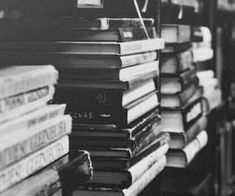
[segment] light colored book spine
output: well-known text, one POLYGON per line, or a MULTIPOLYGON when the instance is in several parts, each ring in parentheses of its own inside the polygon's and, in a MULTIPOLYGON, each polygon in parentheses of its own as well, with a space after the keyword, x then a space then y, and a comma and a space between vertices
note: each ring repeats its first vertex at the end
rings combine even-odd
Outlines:
POLYGON ((33 112, 22 116, 11 121, 9 121, 0 125, 0 138, 3 138, 5 134, 7 136, 11 132, 16 130, 17 129, 18 131, 23 129, 25 130, 36 126, 37 125, 46 121, 63 115, 65 111, 65 104, 62 104, 58 105, 47 105, 44 107, 33 112))
POLYGON ((1 196, 37 196, 41 195, 46 196, 51 196, 51 194, 56 193, 61 187, 61 183, 59 177, 58 171, 50 169, 52 170, 45 170, 42 172, 38 174, 34 175, 10 188, 1 193, 1 196))
POLYGON ((120 43, 120 54, 123 55, 138 53, 149 51, 159 50, 164 48, 165 44, 164 40, 160 38, 155 38, 153 39, 145 40, 129 42, 120 43))
POLYGON ((33 91, 25 94, 15 99, 13 98, 6 98, 6 100, 2 102, 2 112, 0 112, 0 123, 6 122, 6 121, 14 119, 14 118, 33 111, 36 109, 40 108, 45 105, 48 101, 52 99, 54 94, 55 90, 53 86, 50 86, 47 88, 33 91))
POLYGON ((121 60, 121 64, 122 66, 120 67, 126 67, 130 66, 144 63, 153 61, 157 59, 157 52, 149 52, 147 53, 142 53, 134 55, 121 56, 120 58, 121 60))
POLYGON ((47 121, 37 126, 27 130, 19 130, 15 129, 15 131, 11 132, 7 136, 0 139, 0 170, 9 165, 13 163, 42 148, 62 137, 70 133, 71 133, 72 123, 72 119, 69 115, 65 115, 58 118, 47 121), (13 138, 10 141, 9 138, 13 138))
POLYGON ((22 72, 19 74, 13 74, 9 73, 9 75, 4 77, 0 78, 0 99, 25 92, 45 86, 49 85, 54 84, 57 82, 58 77, 58 73, 53 66, 49 65, 45 66, 35 66, 35 69, 30 68, 30 66, 28 66, 29 71, 22 72))
POLYGON ((123 196, 136 196, 152 181, 164 168, 166 164, 166 159, 165 155, 159 160, 147 171, 132 185, 128 188, 123 190, 123 196))
MULTIPOLYGON (((134 165, 128 170, 131 174, 132 178, 132 184, 136 181, 150 168, 165 155, 169 148, 169 146, 170 145, 166 144, 160 147, 155 151, 150 154, 134 165)), ((158 163, 161 164, 161 162, 158 163)))
POLYGON ((0 172, 0 191, 2 191, 8 188, 24 179, 30 175, 36 172, 66 154, 69 150, 69 141, 68 136, 66 136, 61 139, 40 150, 33 154, 23 159, 0 172))

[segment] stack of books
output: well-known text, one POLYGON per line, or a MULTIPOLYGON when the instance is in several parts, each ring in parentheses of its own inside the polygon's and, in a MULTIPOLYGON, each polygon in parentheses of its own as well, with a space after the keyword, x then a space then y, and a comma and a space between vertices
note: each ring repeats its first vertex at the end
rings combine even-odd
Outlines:
POLYGON ((193 45, 192 49, 193 53, 193 60, 196 65, 197 71, 197 76, 199 80, 199 85, 201 89, 202 96, 205 98, 208 112, 220 105, 222 101, 221 96, 222 94, 219 85, 219 81, 215 76, 214 72, 210 64, 210 61, 213 57, 212 40, 212 36, 211 32, 209 28, 204 26, 199 26, 201 27, 194 27, 193 30, 192 35, 193 45))
MULTIPOLYGON (((72 118, 68 115, 64 115, 65 108, 65 104, 55 105, 47 105, 48 101, 52 100, 55 90, 54 86, 57 82, 58 78, 58 73, 54 67, 50 65, 44 65, 42 66, 18 66, 2 67, 0 70, 0 131, 1 138, 0 153, 0 194, 9 196, 12 195, 37 195, 43 192, 46 195, 52 194, 61 195, 63 183, 60 177, 65 176, 69 165, 65 166, 68 162, 66 157, 69 151, 69 139, 68 135, 71 131, 72 125, 72 118), (50 167, 42 171, 40 170, 46 167, 50 167), (66 169, 61 168, 66 166, 66 169)), ((77 157, 73 160, 78 163, 77 157)), ((80 152, 79 157, 84 153, 80 152)), ((74 156, 78 156, 75 152, 74 156)))
POLYGON ((201 92, 198 86, 198 80, 195 67, 193 62, 193 58, 191 38, 191 25, 169 24, 162 24, 162 36, 166 42, 166 49, 163 51, 161 65, 161 111, 163 130, 171 134, 170 149, 167 155, 167 166, 172 167, 186 168, 195 156, 208 142, 207 132, 203 130, 206 128, 207 121, 203 111, 203 106, 201 96, 201 92))
MULTIPOLYGON (((73 195, 136 195, 143 190, 145 186, 159 174, 164 168, 166 163, 166 159, 165 155, 168 149, 169 134, 162 132, 161 121, 158 109, 159 103, 157 93, 156 82, 159 74, 158 61, 158 51, 164 47, 164 41, 157 37, 153 26, 149 26, 145 27, 153 32, 148 39, 142 27, 139 19, 104 19, 109 21, 109 30, 87 30, 83 37, 84 41, 70 42, 66 42, 68 47, 62 52, 69 53, 73 47, 73 60, 65 64, 56 64, 61 76, 61 79, 57 89, 55 98, 58 103, 67 102, 67 111, 73 118, 73 127, 70 139, 70 145, 71 149, 81 149, 88 150, 91 156, 94 169, 93 177, 91 181, 84 186, 75 191, 73 195), (143 32, 135 34, 135 32, 143 32)), ((144 23, 149 23, 153 19, 144 19, 144 23)))

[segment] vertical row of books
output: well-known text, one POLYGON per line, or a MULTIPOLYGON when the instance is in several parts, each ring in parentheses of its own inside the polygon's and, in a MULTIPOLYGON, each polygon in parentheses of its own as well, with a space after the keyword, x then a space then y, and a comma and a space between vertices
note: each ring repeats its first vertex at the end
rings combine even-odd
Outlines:
MULTIPOLYGON (((200 4, 196 0, 191 0, 186 3, 183 1, 174 1, 174 4, 178 4, 182 7, 178 13, 178 17, 172 20, 163 19, 163 23, 161 28, 162 38, 165 39, 166 45, 165 49, 162 50, 160 67, 161 79, 161 111, 163 131, 169 133, 171 138, 170 143, 170 148, 167 154, 167 168, 163 173, 160 188, 160 192, 164 195, 186 195, 191 194, 200 195, 199 192, 207 192, 209 195, 209 188, 211 180, 211 176, 199 171, 190 168, 191 163, 203 148, 207 145, 208 139, 208 135, 206 130, 207 120, 199 79, 197 73, 197 66, 195 66, 195 59, 197 58, 195 54, 195 46, 201 44, 192 42, 195 41, 201 41, 196 39, 193 33, 194 30, 193 25, 193 17, 189 19, 188 17, 191 11, 184 13, 183 9, 195 8, 195 6, 200 4)), ((194 12, 190 15, 193 16, 194 12)))
POLYGON ((65 115, 65 104, 48 104, 49 101, 53 99, 55 88, 58 78, 58 73, 54 67, 49 64, 44 66, 9 66, 0 68, 0 109, 0 132, 1 138, 0 157, 0 173, 1 177, 0 182, 0 195, 10 196, 17 195, 28 196, 37 195, 43 192, 46 195, 60 195, 69 193, 68 184, 64 179, 71 179, 75 180, 71 185, 77 187, 82 181, 86 181, 89 176, 86 172, 85 167, 90 165, 88 154, 84 152, 79 152, 69 153, 69 139, 68 134, 71 134, 72 123, 72 119, 69 115, 65 115), (72 173, 76 170, 70 171, 74 167, 77 169, 81 168, 80 172, 72 173), (81 177, 80 181, 76 181, 77 176, 81 177), (66 175, 72 176, 67 178, 66 175))

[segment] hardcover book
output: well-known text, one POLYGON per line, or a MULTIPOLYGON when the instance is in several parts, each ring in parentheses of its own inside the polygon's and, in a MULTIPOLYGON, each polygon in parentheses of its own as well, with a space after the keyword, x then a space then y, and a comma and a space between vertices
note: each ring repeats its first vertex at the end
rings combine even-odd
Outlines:
POLYGON ((167 167, 186 168, 198 153, 199 151, 207 145, 208 139, 207 131, 201 130, 201 132, 197 135, 195 139, 193 140, 186 146, 181 150, 173 150, 173 149, 167 152, 167 167))
POLYGON ((88 41, 90 42, 82 41, 67 41, 45 42, 4 42, 0 47, 0 51, 12 51, 19 52, 17 51, 32 52, 58 52, 56 53, 63 52, 61 53, 68 52, 75 52, 79 54, 96 54, 119 55, 126 55, 143 52, 164 49, 164 40, 160 38, 153 38, 155 39, 141 40, 126 42, 96 42, 88 41))
POLYGON ((203 112, 202 102, 201 97, 193 102, 188 104, 189 105, 184 106, 181 108, 164 108, 164 111, 163 109, 161 115, 162 117, 162 121, 163 131, 170 132, 178 133, 182 133, 186 131, 202 116, 203 112))

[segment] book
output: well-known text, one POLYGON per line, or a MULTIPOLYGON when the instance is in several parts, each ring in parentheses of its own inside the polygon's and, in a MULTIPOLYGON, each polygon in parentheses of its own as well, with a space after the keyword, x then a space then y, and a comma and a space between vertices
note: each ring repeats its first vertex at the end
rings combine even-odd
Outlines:
POLYGON ((0 193, 3 196, 12 196, 16 195, 21 196, 36 196, 43 193, 44 196, 50 196, 57 193, 59 191, 61 191, 61 195, 70 193, 74 190, 80 185, 90 179, 92 174, 91 162, 89 158, 89 154, 85 151, 79 151, 75 152, 71 152, 65 155, 48 166, 28 178, 24 180, 12 187, 0 193), (68 183, 69 179, 74 179, 68 183))
POLYGON ((157 168, 162 168, 166 165, 165 156, 164 154, 160 159, 156 159, 153 154, 149 154, 151 155, 145 157, 145 158, 134 165, 127 170, 118 172, 116 171, 100 171, 94 170, 93 178, 90 182, 86 183, 88 185, 86 186, 105 187, 110 187, 121 188, 121 189, 130 187, 133 184, 150 169, 153 165, 157 168))
POLYGON ((191 40, 191 27, 190 25, 174 24, 162 24, 161 29, 161 35, 163 39, 164 39, 166 43, 179 43, 190 42, 191 40))
POLYGON ((145 127, 154 121, 159 123, 160 125, 160 118, 158 109, 154 109, 136 120, 128 125, 127 127, 121 128, 116 125, 112 124, 102 125, 104 124, 78 124, 74 123, 73 126, 73 134, 79 137, 93 138, 94 137, 108 138, 127 139, 131 139, 145 127))
POLYGON ((186 144, 188 144, 202 131, 200 130, 205 130, 207 126, 207 119, 204 115, 194 123, 189 129, 182 133, 177 133, 171 132, 170 135, 171 139, 169 144, 171 149, 182 149, 188 145, 186 144))
POLYGON ((15 95, 35 89, 46 86, 56 84, 57 82, 58 77, 58 73, 53 66, 49 65, 44 65, 46 66, 17 66, 5 67, 0 69, 0 99, 11 96, 15 95))
POLYGON ((214 52, 212 48, 204 47, 200 48, 193 48, 192 53, 193 51, 193 62, 198 62, 210 60, 213 58, 214 54, 214 52))
POLYGON ((164 48, 164 40, 160 38, 154 38, 154 39, 125 42, 96 42, 88 41, 90 42, 80 41, 67 41, 45 42, 4 42, 0 47, 0 51, 6 51, 6 50, 10 51, 39 52, 58 52, 56 53, 63 52, 61 53, 68 52, 75 52, 79 54, 100 54, 125 55, 144 52, 148 51, 159 50, 164 48))
POLYGON ((129 148, 134 153, 138 152, 142 149, 147 146, 155 140, 161 134, 162 130, 162 128, 160 124, 159 125, 159 120, 155 120, 146 125, 133 136, 133 137, 129 138, 119 139, 115 137, 114 138, 110 137, 89 137, 91 136, 85 137, 77 136, 76 132, 72 132, 70 136, 70 145, 72 149, 101 149, 122 148, 129 148))
POLYGON ((181 73, 180 75, 174 74, 161 74, 161 92, 164 94, 174 94, 180 92, 181 92, 189 86, 193 84, 193 83, 196 84, 198 83, 198 79, 197 77, 194 69, 192 69, 181 73))
POLYGON ((61 68, 57 68, 60 73, 60 78, 63 80, 77 80, 75 79, 84 80, 100 80, 121 81, 125 81, 129 80, 133 78, 141 77, 142 75, 146 75, 155 71, 159 74, 159 70, 158 67, 159 61, 155 61, 142 64, 127 67, 119 69, 89 69, 69 68, 65 67, 61 68))
MULTIPOLYGON (((104 170, 119 171, 121 171, 126 170, 135 164, 139 163, 136 160, 135 162, 121 159, 106 159, 102 157, 93 157, 92 160, 93 160, 92 165, 95 171, 96 170, 100 171, 104 170)), ((144 161, 147 156, 154 155, 155 159, 158 160, 163 156, 166 154, 169 149, 169 144, 165 143, 167 144, 164 144, 155 150, 154 150, 145 156, 144 156, 139 160, 140 162, 149 163, 144 161)))
POLYGON ((188 104, 189 103, 198 98, 201 96, 201 91, 199 90, 197 85, 193 84, 186 88, 181 92, 174 94, 161 94, 161 107, 164 108, 174 108, 181 107, 188 104))
POLYGON ((178 53, 183 52, 192 48, 192 43, 190 42, 186 42, 184 43, 177 43, 165 44, 165 48, 161 50, 162 54, 167 55, 167 54, 178 53))
POLYGON ((152 167, 141 176, 136 182, 126 189, 120 189, 106 188, 102 188, 84 187, 77 190, 73 192, 72 196, 84 195, 85 196, 101 196, 105 195, 109 196, 113 195, 122 196, 132 196, 137 195, 154 179, 164 168, 164 163, 160 168, 157 162, 152 167))
MULTIPOLYGON (((47 31, 52 32, 56 31, 89 30, 109 30, 121 28, 131 28, 133 27, 138 28, 142 28, 141 19, 137 18, 109 18, 105 17, 101 18, 95 18, 61 17, 53 18, 45 17, 34 17, 30 18, 25 18, 20 20, 16 20, 2 19, 0 22, 0 26, 3 30, 2 33, 6 32, 20 31, 38 31, 36 32, 47 31)), ((143 18, 143 21, 146 27, 152 27, 154 23, 154 18, 143 18)))
POLYGON ((73 106, 79 106, 85 105, 94 106, 94 107, 98 105, 102 106, 106 106, 110 105, 124 107, 129 104, 133 102, 147 94, 154 91, 156 89, 155 85, 155 81, 153 79, 149 79, 149 80, 144 81, 138 85, 137 85, 130 89, 126 90, 120 90, 100 88, 81 88, 67 84, 65 84, 61 83, 61 84, 57 86, 56 92, 54 98, 57 102, 66 102, 73 106), (79 99, 79 102, 76 100, 79 99))
MULTIPOLYGON (((41 29, 39 35, 38 31, 25 29, 18 29, 18 31, 7 31, 1 32, 0 36, 0 40, 9 41, 23 42, 36 41, 73 41, 102 41, 106 42, 110 41, 121 42, 125 42, 139 40, 143 40, 147 39, 144 29, 140 27, 123 27, 115 29, 101 30, 88 30, 82 29, 82 30, 75 28, 71 29, 71 27, 65 30, 56 31, 51 28, 51 31, 41 29)), ((148 34, 150 38, 156 38, 157 36, 155 27, 146 27, 148 34)))
POLYGON ((156 150, 162 146, 169 143, 170 138, 168 133, 164 133, 159 134, 154 141, 149 144, 145 146, 143 146, 137 151, 132 151, 131 149, 127 148, 121 148, 101 149, 98 150, 94 149, 90 149, 89 152, 92 158, 96 159, 97 158, 102 158, 105 160, 124 160, 129 161, 131 165, 135 163, 152 152, 156 150))
POLYGON ((175 53, 168 55, 162 55, 162 60, 160 65, 160 69, 161 73, 166 73, 179 74, 189 69, 193 69, 194 67, 193 62, 193 58, 191 50, 186 50, 186 51, 174 54, 175 53))
POLYGON ((194 140, 193 140, 186 146, 181 150, 171 150, 167 152, 167 167, 172 167, 183 168, 187 167, 197 154, 201 149, 205 147, 208 141, 208 136, 206 131, 202 130, 196 137, 194 140))
POLYGON ((156 93, 155 91, 146 95, 134 102, 128 105, 121 109, 120 108, 108 107, 97 106, 96 108, 87 106, 75 108, 73 106, 69 105, 67 106, 66 111, 68 113, 72 116, 74 124, 75 123, 80 123, 101 124, 116 124, 122 127, 126 126, 137 119, 141 116, 154 109, 159 105, 158 98, 156 93))
POLYGON ((81 88, 88 89, 86 88, 95 89, 107 89, 124 90, 122 91, 137 87, 138 86, 142 83, 149 79, 156 78, 158 75, 157 71, 154 71, 154 72, 146 74, 147 75, 142 75, 142 77, 133 78, 123 82, 124 81, 106 81, 94 80, 90 81, 82 80, 59 80, 60 84, 63 84, 64 87, 75 88, 81 88))
POLYGON ((214 79, 215 76, 213 70, 206 70, 202 71, 198 71, 196 74, 199 80, 199 85, 202 86, 206 83, 214 79))
POLYGON ((1 177, 0 182, 0 191, 2 191, 8 188, 24 179, 35 172, 36 172, 64 155, 69 152, 68 136, 66 136, 61 139, 36 152, 17 162, 8 167, 0 172, 1 177))
POLYGON ((161 114, 162 118, 162 121, 163 131, 170 132, 180 133, 183 132, 189 128, 193 125, 195 121, 201 117, 203 113, 202 101, 201 98, 200 98, 189 104, 185 106, 184 106, 181 108, 164 108, 164 111, 163 109, 161 114))
POLYGON ((35 152, 40 149, 45 147, 51 143, 70 133, 71 133, 72 121, 71 117, 67 115, 61 117, 53 118, 42 123, 27 130, 23 129, 17 130, 19 129, 4 131, 0 133, 1 137, 0 152, 0 160, 1 164, 0 168, 2 169, 9 165, 14 163, 35 152))
POLYGON ((105 55, 99 54, 95 55, 91 54, 79 54, 75 52, 58 52, 60 53, 52 52, 28 52, 20 51, 16 52, 12 51, 2 51, 0 55, 1 59, 0 58, 0 63, 7 65, 13 65, 23 64, 27 65, 34 64, 45 64, 52 63, 55 67, 60 68, 85 68, 100 69, 113 68, 122 68, 134 65, 150 62, 158 59, 158 53, 155 51, 150 51, 128 55, 121 56, 119 55, 105 55), (14 59, 10 58, 14 55, 14 59))
POLYGON ((48 101, 52 100, 55 90, 53 86, 47 86, 45 87, 16 95, 1 99, 0 100, 0 123, 3 123, 25 114, 26 114, 45 105, 48 101))

